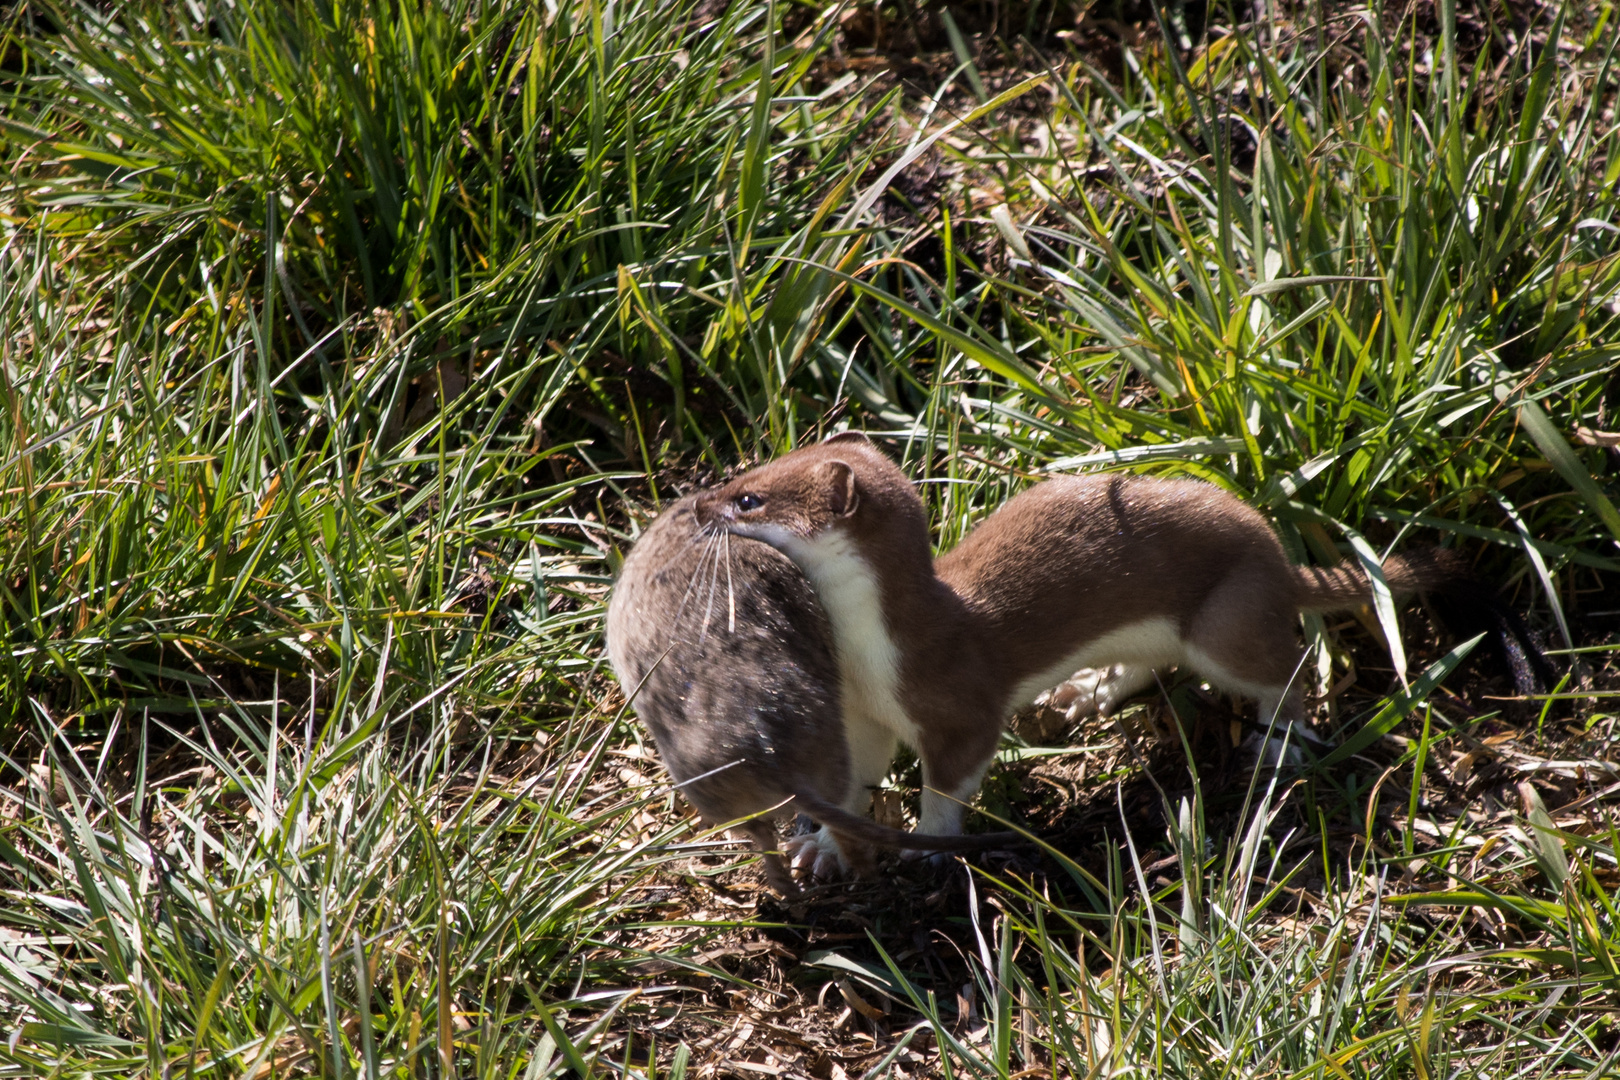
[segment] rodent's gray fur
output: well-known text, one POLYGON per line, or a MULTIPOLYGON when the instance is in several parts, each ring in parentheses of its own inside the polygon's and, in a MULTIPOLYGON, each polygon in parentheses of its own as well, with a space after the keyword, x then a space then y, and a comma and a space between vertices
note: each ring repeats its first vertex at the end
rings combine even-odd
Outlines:
POLYGON ((839 672, 827 619, 812 588, 792 561, 762 541, 707 533, 698 525, 692 495, 675 502, 648 527, 627 556, 609 604, 606 641, 611 665, 683 794, 710 825, 761 815, 740 826, 764 852, 769 883, 787 895, 794 891, 791 876, 779 855, 768 811, 809 813, 843 840, 918 850, 978 850, 1008 842, 1012 835, 932 836, 888 828, 842 808, 851 774, 839 698, 839 672))

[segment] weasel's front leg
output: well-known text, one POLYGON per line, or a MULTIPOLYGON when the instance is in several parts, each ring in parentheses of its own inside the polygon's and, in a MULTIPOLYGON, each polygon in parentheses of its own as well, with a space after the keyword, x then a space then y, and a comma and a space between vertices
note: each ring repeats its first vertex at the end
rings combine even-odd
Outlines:
POLYGON ((781 846, 793 869, 812 880, 821 881, 835 880, 850 871, 850 862, 836 836, 826 825, 820 825, 811 831, 786 837, 781 841, 781 846))
MULTIPOLYGON (((977 792, 993 757, 999 736, 999 727, 991 727, 988 739, 982 731, 964 739, 957 733, 939 733, 923 738, 919 751, 922 761, 923 790, 920 801, 918 832, 939 835, 959 835, 962 831, 962 819, 968 804, 977 792)), ((908 859, 931 855, 934 862, 941 863, 950 858, 948 854, 907 850, 908 859)))

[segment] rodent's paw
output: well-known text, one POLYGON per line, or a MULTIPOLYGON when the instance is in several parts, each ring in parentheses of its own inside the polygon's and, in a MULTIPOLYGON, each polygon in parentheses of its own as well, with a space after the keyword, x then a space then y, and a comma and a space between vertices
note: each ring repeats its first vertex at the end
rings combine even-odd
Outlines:
POLYGON ((945 870, 957 859, 953 852, 920 852, 914 848, 907 848, 901 852, 901 858, 914 865, 927 866, 929 872, 937 874, 945 870))
POLYGON ((802 872, 812 879, 825 881, 836 880, 849 872, 849 863, 832 831, 823 826, 811 832, 786 837, 782 842, 783 850, 794 870, 802 872))

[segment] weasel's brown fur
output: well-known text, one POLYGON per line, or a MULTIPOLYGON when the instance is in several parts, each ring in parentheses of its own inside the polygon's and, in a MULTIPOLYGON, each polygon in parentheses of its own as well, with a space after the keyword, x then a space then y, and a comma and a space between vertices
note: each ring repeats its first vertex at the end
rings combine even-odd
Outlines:
MULTIPOLYGON (((921 757, 925 787, 920 827, 932 833, 952 833, 993 755, 1002 722, 1011 712, 1083 667, 1112 672, 1098 699, 1104 708, 1150 683, 1156 668, 1185 664, 1222 689, 1259 699, 1263 726, 1276 717, 1280 731, 1303 717, 1296 624, 1300 611, 1332 610, 1368 601, 1372 593, 1365 574, 1346 567, 1315 569, 1292 566, 1267 519, 1232 495, 1208 483, 1115 474, 1057 478, 1032 486, 991 515, 951 551, 932 559, 925 511, 906 475, 862 436, 845 434, 779 458, 699 497, 700 520, 773 545, 799 565, 814 586, 830 619, 844 694, 844 714, 855 777, 882 775, 897 737, 911 744, 921 757), (861 759, 858 746, 882 759, 861 759)), ((1410 561, 1397 557, 1383 564, 1384 578, 1396 592, 1420 591, 1446 571, 1435 559, 1410 561)))

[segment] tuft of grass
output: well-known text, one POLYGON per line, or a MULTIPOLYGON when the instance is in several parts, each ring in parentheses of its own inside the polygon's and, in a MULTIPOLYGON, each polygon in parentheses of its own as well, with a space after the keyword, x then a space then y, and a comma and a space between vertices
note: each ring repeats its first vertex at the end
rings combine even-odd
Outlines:
MULTIPOLYGON (((1620 136, 1601 119, 1615 98, 1616 42, 1599 36, 1576 61, 1522 37, 1464 63, 1451 50, 1420 66, 1414 26, 1367 23, 1339 26, 1338 46, 1354 45, 1353 64, 1302 32, 1264 49, 1250 33, 1223 33, 1186 58, 1156 41, 1132 50, 1118 86, 1080 57, 1054 76, 1055 102, 1018 146, 988 140, 953 151, 966 178, 985 179, 979 218, 936 217, 931 225, 941 259, 858 287, 904 318, 873 353, 905 367, 914 389, 882 400, 923 473, 941 480, 942 543, 951 544, 975 517, 1041 472, 1117 468, 1188 473, 1234 490, 1272 515, 1296 560, 1376 562, 1395 547, 1421 538, 1475 548, 1484 572, 1544 611, 1569 645, 1565 604, 1577 589, 1600 589, 1620 536, 1609 453, 1591 433, 1610 425, 1620 299, 1620 136)), ((1540 32, 1564 41, 1568 9, 1553 9, 1540 32)), ((1392 605, 1375 611, 1389 641, 1400 637, 1392 605)), ((894 382, 869 366, 864 386, 894 382)))
POLYGON ((806 70, 825 48, 826 23, 812 20, 787 36, 771 6, 619 6, 282 4, 240 3, 48 7, 15 43, 22 61, 4 117, 10 215, 0 256, 0 313, 8 348, 0 429, 4 664, 0 692, 10 724, 26 720, 25 698, 43 694, 58 721, 97 725, 144 709, 188 714, 215 671, 235 669, 237 698, 263 698, 274 675, 298 686, 312 672, 335 712, 374 681, 387 642, 393 679, 421 690, 478 670, 463 693, 509 701, 515 668, 534 672, 543 698, 588 664, 601 555, 614 541, 595 505, 615 484, 593 461, 652 463, 652 452, 791 440, 799 417, 777 403, 814 337, 815 282, 798 282, 804 310, 762 310, 762 291, 804 277, 771 253, 817 249, 826 218, 862 166, 840 87, 800 94, 806 70))
POLYGON ((0 961, 10 1066, 31 1073, 72 1068, 112 1074, 175 1071, 251 1076, 435 1071, 442 1075, 503 1076, 516 1060, 547 1076, 575 1046, 556 1034, 573 998, 618 1000, 602 983, 622 982, 628 954, 598 948, 604 928, 641 908, 632 883, 672 856, 671 839, 682 823, 646 832, 645 810, 659 795, 604 783, 600 764, 614 725, 581 721, 535 758, 533 775, 514 785, 497 746, 457 743, 452 700, 438 693, 409 704, 356 703, 337 721, 273 712, 266 723, 242 702, 213 715, 199 704, 192 736, 148 718, 133 769, 51 737, 44 763, 5 762, 30 781, 6 797, 7 940, 0 961), (423 733, 416 740, 378 737, 409 717, 423 733), (165 734, 178 754, 150 752, 165 734))
POLYGON ((1620 931, 1611 891, 1595 876, 1613 877, 1614 829, 1578 836, 1554 826, 1533 793, 1510 831, 1491 830, 1492 842, 1465 821, 1404 869, 1407 877, 1454 884, 1415 892, 1368 848, 1344 861, 1330 860, 1317 837, 1274 830, 1298 792, 1271 785, 1257 792, 1249 819, 1216 850, 1196 782, 1191 796, 1163 809, 1171 824, 1167 838, 1136 838, 1097 872, 1054 853, 1087 903, 1066 905, 1014 878, 986 876, 979 888, 995 898, 982 917, 970 891, 976 949, 971 951, 978 1022, 961 1026, 881 948, 894 991, 905 993, 936 1040, 940 1075, 1006 1077, 1034 1070, 1050 1075, 1266 1076, 1603 1076, 1620 1056, 1608 1011, 1619 985, 1613 957, 1620 931), (1174 852, 1174 883, 1153 885, 1144 871, 1145 843, 1174 852), (1498 918, 1508 941, 1480 948, 1478 920, 1498 918), (1520 883, 1527 867, 1545 875, 1539 888, 1520 883))

